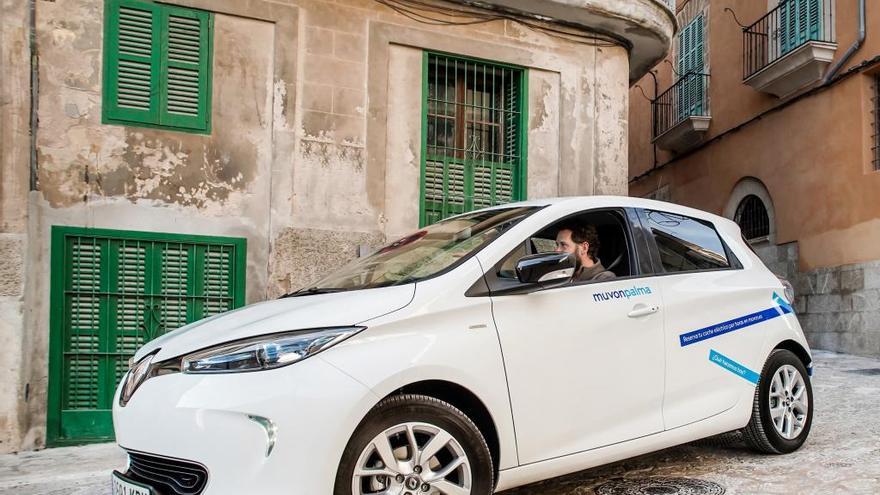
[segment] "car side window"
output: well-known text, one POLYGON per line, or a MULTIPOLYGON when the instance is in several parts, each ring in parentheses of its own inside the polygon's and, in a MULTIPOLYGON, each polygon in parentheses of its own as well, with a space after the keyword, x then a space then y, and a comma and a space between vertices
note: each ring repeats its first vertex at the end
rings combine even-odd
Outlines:
POLYGON ((729 268, 731 265, 723 242, 711 223, 676 214, 654 210, 645 210, 649 229, 653 236, 657 246, 664 271, 668 273, 729 268))
POLYGON ((625 220, 619 212, 607 210, 585 212, 572 216, 548 226, 528 238, 508 255, 498 266, 494 275, 499 279, 513 281, 517 280, 516 267, 517 261, 523 257, 532 254, 551 253, 556 251, 556 236, 561 227, 577 224, 590 225, 594 227, 598 235, 599 240, 597 250, 594 254, 597 262, 603 263, 605 269, 614 273, 617 278, 633 275, 630 262, 629 244, 625 229, 625 220))
POLYGON ((533 247, 533 251, 535 254, 539 254, 555 252, 556 247, 556 243, 555 239, 549 239, 537 237, 532 237, 530 241, 533 247))

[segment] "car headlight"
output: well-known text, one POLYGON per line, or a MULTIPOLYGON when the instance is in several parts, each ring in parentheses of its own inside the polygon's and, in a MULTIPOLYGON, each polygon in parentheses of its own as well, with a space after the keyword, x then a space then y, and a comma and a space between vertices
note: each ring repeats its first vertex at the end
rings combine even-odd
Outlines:
POLYGON ((225 373, 258 371, 279 368, 302 360, 326 349, 348 338, 364 329, 364 327, 342 327, 311 330, 303 330, 262 336, 225 344, 191 354, 182 359, 182 369, 183 373, 225 373))

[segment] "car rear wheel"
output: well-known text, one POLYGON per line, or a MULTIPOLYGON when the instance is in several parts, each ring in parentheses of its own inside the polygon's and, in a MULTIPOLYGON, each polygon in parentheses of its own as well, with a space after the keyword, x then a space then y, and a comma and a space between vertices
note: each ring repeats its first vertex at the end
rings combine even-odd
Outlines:
POLYGON ((461 411, 449 404, 428 396, 407 394, 387 398, 378 404, 360 424, 347 445, 336 476, 334 495, 366 495, 391 493, 405 495, 490 495, 494 487, 492 458, 484 438, 473 422, 461 411))
POLYGON ((813 397, 810 378, 804 365, 797 356, 788 350, 778 349, 772 352, 766 361, 754 398, 752 417, 749 423, 743 430, 744 438, 751 447, 761 452, 773 454, 781 454, 793 452, 801 446, 809 435, 813 413, 813 397))

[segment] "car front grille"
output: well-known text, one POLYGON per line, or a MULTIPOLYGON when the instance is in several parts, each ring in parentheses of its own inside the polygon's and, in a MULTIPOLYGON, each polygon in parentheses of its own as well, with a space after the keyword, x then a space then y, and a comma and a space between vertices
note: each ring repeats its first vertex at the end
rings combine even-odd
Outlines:
POLYGON ((129 451, 129 469, 126 475, 133 480, 141 482, 152 486, 158 490, 164 495, 196 495, 201 494, 207 484, 208 474, 207 469, 203 466, 194 462, 129 451))

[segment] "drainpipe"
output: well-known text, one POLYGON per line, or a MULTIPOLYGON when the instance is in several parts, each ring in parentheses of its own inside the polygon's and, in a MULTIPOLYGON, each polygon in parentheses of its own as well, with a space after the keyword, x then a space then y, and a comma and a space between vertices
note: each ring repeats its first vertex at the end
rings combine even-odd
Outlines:
POLYGON ((863 44, 866 37, 866 27, 865 0, 859 0, 859 34, 857 39, 837 62, 831 67, 829 69, 823 79, 822 85, 827 85, 835 75, 858 49, 860 49, 863 44))

